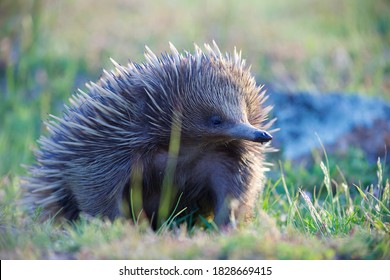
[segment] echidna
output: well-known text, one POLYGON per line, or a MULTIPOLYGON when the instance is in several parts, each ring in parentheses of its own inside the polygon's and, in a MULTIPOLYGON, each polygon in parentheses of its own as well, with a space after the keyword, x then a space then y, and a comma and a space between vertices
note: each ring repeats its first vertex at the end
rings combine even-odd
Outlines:
POLYGON ((180 53, 170 44, 171 53, 165 53, 158 57, 146 47, 146 62, 142 64, 130 63, 125 67, 113 61, 116 70, 105 72, 98 82, 87 85, 88 92, 80 91, 70 99, 71 106, 65 106, 63 117, 54 117, 46 123, 50 134, 39 139, 40 148, 35 153, 37 163, 29 168, 30 175, 24 184, 25 199, 31 210, 41 207, 43 217, 62 216, 68 219, 77 218, 80 213, 113 219, 124 215, 122 207, 123 201, 130 202, 128 195, 135 181, 140 185, 142 196, 142 208, 149 219, 155 226, 161 200, 163 185, 168 182, 176 195, 171 207, 179 210, 186 209, 185 213, 196 213, 207 216, 212 216, 218 225, 227 224, 232 213, 237 217, 249 217, 258 193, 261 189, 266 167, 264 153, 270 150, 268 143, 273 137, 266 131, 273 123, 266 120, 271 107, 264 106, 265 92, 258 86, 241 56, 238 52, 222 54, 214 42, 213 46, 205 44, 205 52, 195 45, 195 53, 180 53), (236 201, 236 207, 231 208, 231 201, 236 201), (131 180, 135 175, 139 180, 131 180))

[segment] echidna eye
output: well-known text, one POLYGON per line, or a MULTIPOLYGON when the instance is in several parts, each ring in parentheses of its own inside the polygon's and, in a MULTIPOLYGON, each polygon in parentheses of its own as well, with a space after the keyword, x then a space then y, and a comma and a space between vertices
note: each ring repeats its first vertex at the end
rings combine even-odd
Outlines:
POLYGON ((219 116, 215 115, 216 116, 212 116, 210 119, 211 123, 214 125, 220 125, 222 122, 222 118, 219 116))

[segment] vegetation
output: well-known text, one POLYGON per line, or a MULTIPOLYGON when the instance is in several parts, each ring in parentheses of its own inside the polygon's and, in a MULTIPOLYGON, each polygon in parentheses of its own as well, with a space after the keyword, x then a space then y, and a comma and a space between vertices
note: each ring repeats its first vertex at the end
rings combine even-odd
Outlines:
POLYGON ((33 149, 37 147, 36 140, 45 129, 41 121, 48 118, 47 114, 60 114, 63 104, 76 89, 91 79, 96 80, 102 66, 109 68, 109 56, 124 62, 129 57, 140 62, 145 43, 157 52, 167 49, 168 41, 174 42, 177 47, 191 50, 193 42, 201 43, 215 39, 222 49, 242 48, 259 77, 259 81, 283 90, 339 91, 381 96, 390 100, 390 60, 388 55, 390 42, 390 7, 386 0, 370 1, 358 0, 304 1, 215 1, 173 1, 151 4, 145 1, 84 1, 26 1, 4 0, 0 5, 0 259, 39 258, 158 259, 162 258, 195 259, 209 258, 230 259, 274 258, 279 259, 390 259, 390 184, 389 169, 380 158, 376 164, 368 163, 360 151, 352 148, 347 156, 313 154, 313 165, 305 166, 285 160, 275 160, 264 190, 258 200, 254 220, 235 229, 217 229, 209 223, 189 229, 184 226, 162 226, 158 233, 152 232, 143 220, 134 225, 126 220, 109 221, 85 218, 73 223, 37 222, 39 212, 33 217, 29 216, 19 204, 21 177, 27 173, 20 165, 33 163, 33 149))

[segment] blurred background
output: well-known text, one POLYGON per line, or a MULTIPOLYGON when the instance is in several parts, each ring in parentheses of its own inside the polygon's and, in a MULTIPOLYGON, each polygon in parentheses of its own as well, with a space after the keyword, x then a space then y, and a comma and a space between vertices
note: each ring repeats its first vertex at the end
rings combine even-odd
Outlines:
POLYGON ((79 88, 84 88, 85 82, 98 79, 103 68, 111 68, 110 56, 123 65, 128 59, 142 63, 145 44, 157 53, 168 50, 168 42, 172 42, 178 49, 192 51, 194 42, 199 45, 215 40, 222 51, 231 51, 235 47, 241 49, 259 83, 263 83, 273 91, 293 93, 299 91, 324 94, 335 92, 346 94, 356 93, 367 96, 373 96, 390 101, 390 4, 388 0, 337 0, 317 1, 309 0, 235 1, 231 0, 201 1, 180 0, 160 1, 122 0, 108 1, 86 0, 82 1, 16 0, 0 0, 0 178, 7 174, 25 174, 20 163, 30 163, 32 159, 32 150, 36 145, 36 140, 44 130, 41 119, 47 119, 49 114, 61 113, 63 103, 79 88))

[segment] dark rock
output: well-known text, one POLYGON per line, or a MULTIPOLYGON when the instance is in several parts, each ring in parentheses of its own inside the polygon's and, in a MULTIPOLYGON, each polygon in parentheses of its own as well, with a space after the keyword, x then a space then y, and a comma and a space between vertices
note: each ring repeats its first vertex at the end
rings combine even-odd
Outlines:
POLYGON ((274 104, 273 116, 277 118, 276 126, 281 129, 274 134, 273 145, 280 149, 282 154, 286 159, 297 160, 310 156, 312 150, 321 148, 321 142, 323 143, 327 152, 346 152, 350 146, 362 149, 365 153, 368 160, 376 161, 378 157, 389 162, 389 156, 385 160, 386 152, 386 147, 390 147, 390 105, 379 98, 374 98, 356 95, 340 94, 322 94, 296 93, 292 94, 273 92, 269 92, 269 104, 274 104))

